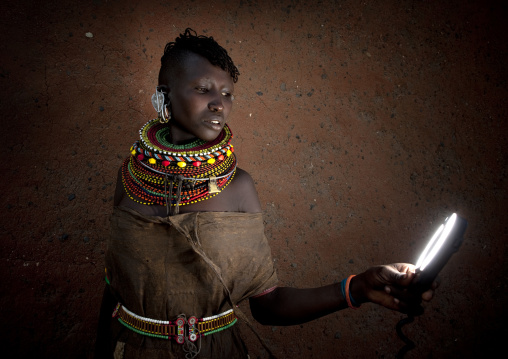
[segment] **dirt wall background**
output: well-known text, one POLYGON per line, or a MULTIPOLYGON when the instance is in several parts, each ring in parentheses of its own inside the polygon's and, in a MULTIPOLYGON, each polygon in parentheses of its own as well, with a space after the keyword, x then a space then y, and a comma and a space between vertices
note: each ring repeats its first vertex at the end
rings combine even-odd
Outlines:
MULTIPOLYGON (((240 165, 254 176, 266 217, 266 228, 282 284, 306 287, 328 284, 376 264, 414 260, 437 223, 454 210, 470 221, 463 247, 442 274, 442 285, 434 301, 426 306, 426 313, 405 330, 418 346, 406 358, 460 358, 489 357, 507 336, 507 234, 506 213, 507 56, 506 5, 499 1, 144 1, 4 1, 0 7, 0 79, 2 127, 0 254, 0 324, 1 350, 15 358, 86 358, 91 354, 103 284, 103 260, 116 173, 140 127, 155 115, 150 103, 164 45, 188 27, 216 38, 229 52, 241 71, 231 123, 240 165)), ((366 304, 358 311, 343 311, 299 327, 257 327, 281 358, 392 358, 402 345, 393 328, 402 315, 366 304)), ((253 357, 267 357, 248 329, 244 330, 253 357)))

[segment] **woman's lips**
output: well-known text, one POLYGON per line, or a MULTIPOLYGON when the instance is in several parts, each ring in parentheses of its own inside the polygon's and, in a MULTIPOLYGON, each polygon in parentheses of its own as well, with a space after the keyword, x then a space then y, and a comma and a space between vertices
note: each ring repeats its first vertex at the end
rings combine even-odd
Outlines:
POLYGON ((213 118, 211 119, 205 120, 205 124, 208 124, 206 125, 214 130, 218 131, 222 130, 223 126, 223 124, 222 119, 213 118))

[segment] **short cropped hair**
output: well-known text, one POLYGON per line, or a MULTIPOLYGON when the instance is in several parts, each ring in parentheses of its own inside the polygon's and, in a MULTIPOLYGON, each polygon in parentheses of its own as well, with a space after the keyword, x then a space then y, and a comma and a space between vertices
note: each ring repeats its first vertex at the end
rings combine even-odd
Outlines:
POLYGON ((229 73, 234 83, 236 83, 240 74, 226 50, 215 41, 212 37, 208 37, 201 35, 198 36, 196 32, 188 27, 183 34, 176 38, 174 42, 169 42, 165 47, 163 56, 161 58, 161 66, 159 74, 159 84, 163 83, 166 79, 171 78, 172 72, 183 59, 188 52, 191 52, 205 57, 212 65, 217 66, 229 73))

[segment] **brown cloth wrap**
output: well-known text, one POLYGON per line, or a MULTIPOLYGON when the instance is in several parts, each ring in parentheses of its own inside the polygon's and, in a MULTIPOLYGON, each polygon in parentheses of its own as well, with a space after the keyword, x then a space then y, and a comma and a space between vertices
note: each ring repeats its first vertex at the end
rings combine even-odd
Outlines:
MULTIPOLYGON (((228 288, 231 300, 235 305, 245 299, 277 285, 277 276, 273 266, 270 248, 265 238, 262 213, 255 214, 228 212, 201 212, 187 213, 165 218, 145 215, 124 207, 116 207, 111 218, 112 227, 106 255, 106 268, 111 290, 118 301, 134 313, 149 318, 163 320, 175 320, 179 314, 201 318, 221 313, 231 308, 225 289, 219 278, 221 275, 224 285, 228 288)), ((182 346, 173 341, 148 337, 133 332, 118 323, 113 323, 114 338, 126 343, 124 358, 177 358, 184 357, 182 346)), ((198 358, 246 358, 246 349, 236 326, 201 338, 201 348, 198 358)))

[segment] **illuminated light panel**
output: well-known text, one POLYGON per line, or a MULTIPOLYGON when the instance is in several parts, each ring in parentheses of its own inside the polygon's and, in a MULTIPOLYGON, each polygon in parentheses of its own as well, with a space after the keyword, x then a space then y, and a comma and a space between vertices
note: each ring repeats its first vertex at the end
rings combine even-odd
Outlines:
POLYGON ((453 213, 446 221, 446 223, 441 225, 434 234, 419 258, 416 265, 417 269, 423 271, 436 255, 439 251, 447 239, 457 219, 456 213, 453 213))

